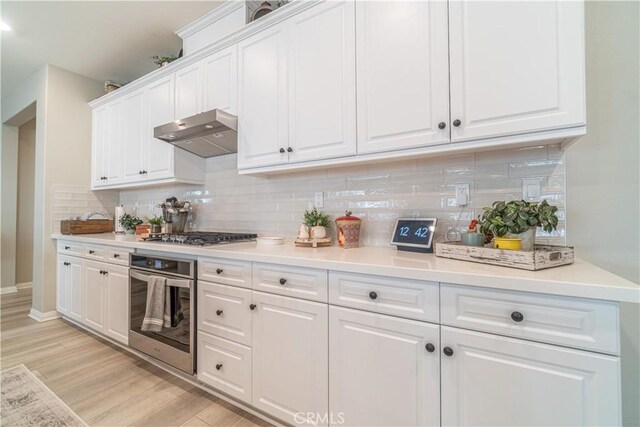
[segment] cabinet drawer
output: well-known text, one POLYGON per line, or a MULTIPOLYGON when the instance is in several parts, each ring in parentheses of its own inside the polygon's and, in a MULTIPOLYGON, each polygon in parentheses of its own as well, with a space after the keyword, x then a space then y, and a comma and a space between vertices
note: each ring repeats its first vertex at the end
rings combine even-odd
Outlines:
POLYGON ((84 245, 77 242, 63 241, 58 241, 57 246, 57 252, 60 254, 73 255, 78 256, 82 256, 84 252, 84 245))
POLYGON ((217 283, 242 287, 250 288, 252 275, 251 262, 230 260, 215 258, 198 258, 198 279, 217 283))
POLYGON ((106 259, 107 251, 105 247, 97 246, 85 246, 83 252, 83 256, 89 259, 99 260, 102 261, 106 259))
POLYGON ((266 292, 284 295, 322 302, 327 302, 327 270, 282 266, 270 264, 253 263, 253 289, 266 292))
POLYGON ((516 337, 566 346, 615 354, 619 354, 619 344, 618 333, 619 319, 618 304, 614 302, 580 299, 565 297, 533 294, 522 292, 475 288, 448 284, 441 284, 441 324, 446 325, 516 337))
POLYGON ((198 380, 230 395, 244 402, 251 403, 252 390, 251 386, 252 372, 252 352, 250 348, 221 338, 215 337, 199 330, 198 335, 198 347, 197 364, 198 380))
POLYGON ((336 272, 330 271, 329 276, 329 300, 331 304, 350 307, 409 318, 438 323, 439 319, 439 285, 435 282, 420 281, 388 277, 336 272))
POLYGON ((124 265, 129 266, 129 254, 133 253, 133 249, 122 248, 112 247, 107 247, 105 250, 105 261, 116 264, 120 265, 124 265))
POLYGON ((200 281, 198 285, 198 329, 245 345, 251 345, 251 331, 252 313, 250 308, 251 300, 251 290, 200 281))

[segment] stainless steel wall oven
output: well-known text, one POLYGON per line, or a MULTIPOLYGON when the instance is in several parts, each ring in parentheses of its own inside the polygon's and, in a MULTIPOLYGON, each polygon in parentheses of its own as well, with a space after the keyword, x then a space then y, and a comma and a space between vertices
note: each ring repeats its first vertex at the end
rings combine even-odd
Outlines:
POLYGON ((195 336, 196 302, 196 261, 141 253, 130 254, 130 285, 129 289, 130 305, 130 317, 129 346, 138 350, 189 374, 195 374, 195 336), (151 332, 142 327, 147 309, 149 283, 153 276, 166 278, 165 294, 166 302, 164 313, 164 324, 158 332, 151 332))

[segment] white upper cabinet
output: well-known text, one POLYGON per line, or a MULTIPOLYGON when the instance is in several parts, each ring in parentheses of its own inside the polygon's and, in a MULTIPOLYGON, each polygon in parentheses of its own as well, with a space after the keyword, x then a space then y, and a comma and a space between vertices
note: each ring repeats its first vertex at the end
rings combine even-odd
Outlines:
POLYGON ((570 426, 620 425, 619 388, 619 358, 604 355, 442 326, 441 339, 443 350, 441 361, 441 382, 442 426, 466 426, 473 425, 496 426, 570 426))
POLYGON ((92 110, 92 180, 91 182, 92 188, 107 185, 106 179, 108 164, 107 165, 108 141, 108 115, 107 106, 103 106, 92 110))
POLYGON ((240 42, 238 46, 238 66, 239 70, 238 91, 238 165, 240 169, 286 163, 287 159, 288 138, 287 119, 288 110, 287 103, 287 60, 286 41, 284 24, 279 24, 240 42))
POLYGON ((174 176, 174 152, 176 148, 166 142, 157 139, 153 137, 153 128, 175 120, 174 107, 174 74, 166 77, 154 82, 147 87, 147 92, 146 99, 147 103, 148 125, 148 140, 147 161, 143 173, 147 180, 152 180, 166 178, 170 178, 174 176))
POLYGON ((215 53, 207 57, 201 62, 204 76, 203 105, 203 111, 215 109, 220 109, 233 114, 237 114, 237 100, 238 96, 237 89, 238 74, 237 69, 237 47, 235 45, 215 53))
POLYGON ((122 182, 123 178, 123 171, 122 156, 125 148, 123 144, 123 103, 119 100, 111 103, 107 106, 108 122, 109 124, 108 129, 107 146, 110 148, 105 152, 106 170, 106 182, 110 184, 116 184, 122 182))
POLYGON ((582 2, 556 0, 550 1, 493 2, 489 1, 449 1, 451 98, 452 142, 585 125, 584 52, 584 19, 582 2))
POLYGON ((202 88, 203 73, 201 61, 179 70, 175 74, 175 119, 182 119, 202 112, 202 101, 203 99, 202 88))
POLYGON ((127 153, 120 158, 124 168, 123 177, 125 182, 138 181, 142 179, 142 166, 146 157, 146 153, 148 138, 148 132, 146 126, 146 109, 145 90, 140 90, 126 96, 123 100, 123 134, 124 148, 127 153))
POLYGON ((356 154, 355 65, 355 34, 354 1, 346 2, 327 2, 292 17, 288 22, 289 60, 288 86, 289 106, 289 163, 350 155, 356 154))
POLYGON ((449 88, 447 2, 437 1, 364 1, 356 3, 357 82, 358 88, 358 153, 369 153, 418 147, 449 142, 449 88))

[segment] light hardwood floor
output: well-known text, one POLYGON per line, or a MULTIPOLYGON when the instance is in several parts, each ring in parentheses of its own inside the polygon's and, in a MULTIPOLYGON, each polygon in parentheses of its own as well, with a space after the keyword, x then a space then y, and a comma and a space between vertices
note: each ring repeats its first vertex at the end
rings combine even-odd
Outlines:
POLYGON ((129 353, 60 319, 39 323, 27 317, 31 304, 31 291, 26 289, 13 294, 8 294, 0 296, 0 369, 5 369, 23 363, 47 385, 60 398, 91 426, 121 426, 125 425, 152 426, 269 426, 266 422, 229 404, 129 353))

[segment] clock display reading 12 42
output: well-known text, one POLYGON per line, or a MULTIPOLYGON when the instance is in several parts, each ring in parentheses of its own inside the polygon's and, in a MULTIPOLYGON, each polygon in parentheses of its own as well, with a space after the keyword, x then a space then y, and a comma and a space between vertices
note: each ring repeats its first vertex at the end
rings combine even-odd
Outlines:
POLYGON ((401 218, 397 220, 391 240, 391 245, 396 245, 398 250, 429 253, 433 252, 432 242, 437 220, 436 218, 401 218))

